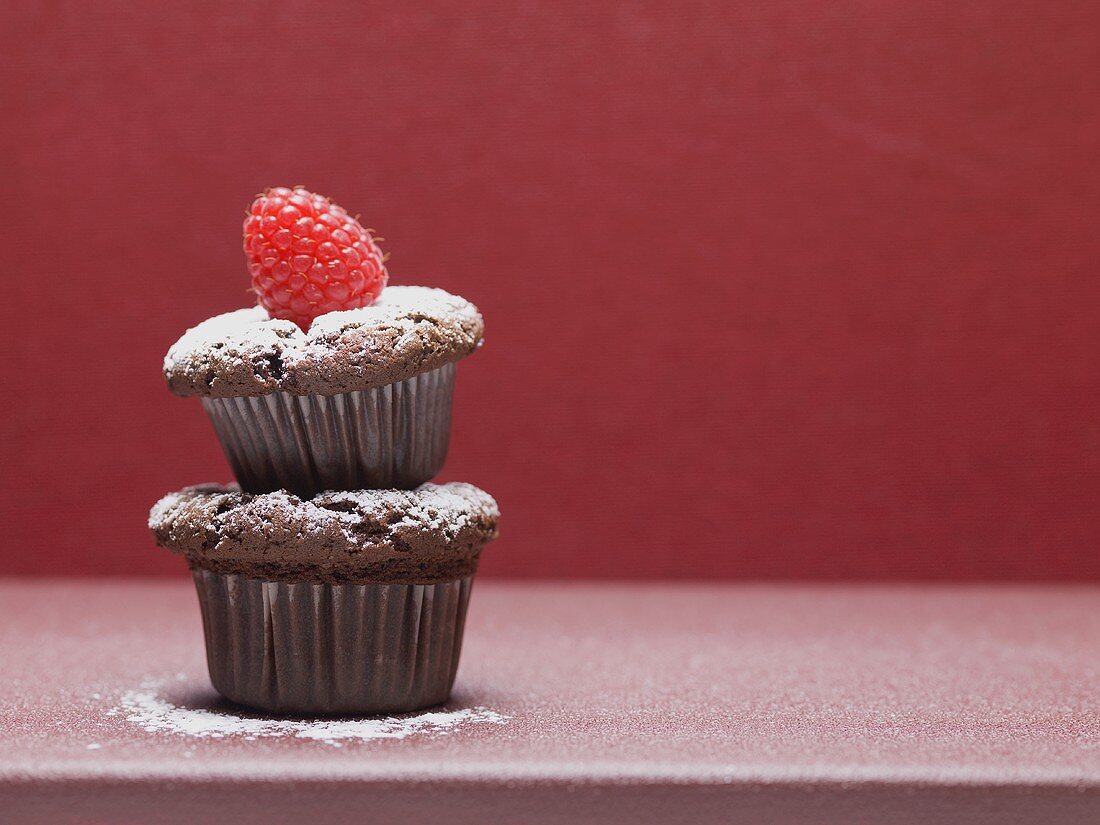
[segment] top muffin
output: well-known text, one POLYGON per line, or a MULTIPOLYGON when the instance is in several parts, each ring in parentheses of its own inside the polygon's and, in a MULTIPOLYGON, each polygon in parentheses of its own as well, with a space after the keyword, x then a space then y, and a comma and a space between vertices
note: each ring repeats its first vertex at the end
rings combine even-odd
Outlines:
POLYGON ((214 397, 261 396, 280 391, 296 395, 332 395, 388 385, 454 362, 472 353, 483 342, 484 321, 474 304, 439 289, 414 286, 388 286, 371 306, 319 315, 304 333, 293 321, 274 319, 260 306, 218 315, 187 331, 167 352, 163 369, 169 388, 177 395, 214 397))

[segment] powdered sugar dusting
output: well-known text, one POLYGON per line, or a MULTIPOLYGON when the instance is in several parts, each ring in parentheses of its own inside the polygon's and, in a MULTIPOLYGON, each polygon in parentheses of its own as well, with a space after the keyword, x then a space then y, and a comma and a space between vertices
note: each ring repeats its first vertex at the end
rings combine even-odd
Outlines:
MULTIPOLYGON (((271 318, 261 306, 236 310, 212 317, 189 329, 169 348, 163 363, 166 378, 174 376, 185 384, 199 381, 199 375, 210 374, 223 377, 233 374, 242 361, 248 363, 262 362, 269 356, 278 357, 283 370, 292 371, 297 363, 329 355, 347 332, 396 331, 399 337, 390 344, 396 354, 417 343, 417 328, 425 323, 451 330, 462 350, 473 351, 481 341, 481 317, 476 307, 464 299, 440 289, 415 286, 396 286, 385 289, 371 306, 323 314, 314 319, 308 331, 304 333, 294 322, 271 318)), ((270 392, 279 389, 280 379, 273 375, 255 379, 270 392)), ((210 394, 211 385, 206 383, 202 394, 210 394)), ((197 385, 187 395, 200 389, 197 385)))
POLYGON ((400 330, 409 336, 418 322, 428 318, 437 323, 457 326, 474 322, 477 317, 477 309, 466 300, 440 289, 420 286, 402 286, 398 287, 387 287, 373 304, 365 307, 333 312, 318 316, 312 322, 307 337, 310 343, 335 336, 351 328, 386 325, 400 330))
POLYGON ((200 543, 209 542, 211 531, 216 535, 217 550, 229 552, 229 545, 222 542, 226 538, 265 534, 271 547, 298 547, 306 539, 324 543, 336 541, 339 546, 358 552, 367 547, 380 551, 401 535, 407 543, 415 536, 430 537, 434 543, 447 546, 484 521, 491 523, 485 530, 492 531, 500 513, 494 498, 477 487, 460 481, 440 485, 427 483, 414 490, 327 491, 305 501, 284 491, 246 495, 236 489, 204 484, 169 494, 156 503, 150 512, 149 528, 168 537, 160 541, 173 549, 191 538, 200 543))
POLYGON ((212 317, 189 329, 169 348, 164 361, 164 370, 169 371, 176 368, 178 364, 194 357, 195 353, 215 348, 228 350, 228 354, 240 357, 252 351, 263 351, 271 347, 295 346, 294 341, 304 337, 300 330, 293 322, 269 318, 267 313, 261 306, 253 306, 212 317))
POLYGON ((499 510, 493 498, 475 486, 459 481, 440 485, 427 483, 412 491, 398 490, 335 491, 323 493, 300 504, 307 522, 319 525, 335 519, 340 522, 350 541, 354 540, 356 527, 365 522, 386 523, 390 532, 409 529, 440 533, 448 540, 453 540, 478 517, 499 518, 499 510), (350 505, 353 509, 348 512, 333 511, 333 505, 350 505), (391 513, 401 517, 394 521, 387 519, 391 513))
POLYGON ((169 701, 159 694, 162 682, 147 681, 122 695, 119 710, 127 719, 149 733, 165 733, 204 739, 237 737, 249 740, 280 737, 306 739, 337 747, 346 742, 363 742, 382 739, 402 739, 415 734, 438 734, 473 724, 504 724, 508 717, 482 707, 460 709, 451 711, 432 711, 410 716, 380 718, 291 720, 240 716, 226 712, 181 706, 169 701))

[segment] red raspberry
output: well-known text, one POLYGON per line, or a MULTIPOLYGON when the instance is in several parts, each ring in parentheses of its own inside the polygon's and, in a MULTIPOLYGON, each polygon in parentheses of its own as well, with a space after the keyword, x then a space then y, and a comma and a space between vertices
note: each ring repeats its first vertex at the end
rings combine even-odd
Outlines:
POLYGON ((300 187, 292 189, 278 187, 267 190, 253 202, 244 224, 244 246, 253 288, 260 303, 272 317, 294 321, 305 331, 317 316, 333 311, 368 306, 380 295, 388 280, 383 256, 369 232, 342 208, 328 199, 300 187))

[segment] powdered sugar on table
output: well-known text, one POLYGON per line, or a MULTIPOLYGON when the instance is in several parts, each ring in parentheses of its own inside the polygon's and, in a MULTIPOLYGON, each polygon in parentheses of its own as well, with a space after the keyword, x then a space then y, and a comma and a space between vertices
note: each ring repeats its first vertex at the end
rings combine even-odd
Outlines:
POLYGON ((165 733, 198 738, 215 738, 238 737, 250 740, 273 737, 290 737, 315 741, 337 747, 346 742, 361 742, 383 739, 403 739, 414 734, 438 734, 473 724, 504 724, 508 717, 482 707, 434 711, 410 715, 354 719, 280 719, 242 716, 231 713, 174 704, 161 695, 162 682, 150 680, 123 694, 116 712, 148 733, 165 733))

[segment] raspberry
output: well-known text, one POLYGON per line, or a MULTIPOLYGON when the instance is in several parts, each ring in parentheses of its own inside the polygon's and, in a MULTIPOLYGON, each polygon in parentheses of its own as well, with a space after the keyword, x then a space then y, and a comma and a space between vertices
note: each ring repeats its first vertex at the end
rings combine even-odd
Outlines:
POLYGON ((315 317, 329 312, 368 306, 380 295, 388 280, 384 259, 369 231, 329 199, 300 187, 292 189, 280 187, 268 189, 254 200, 244 224, 244 246, 253 289, 271 317, 294 321, 305 331, 315 317))

